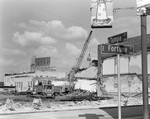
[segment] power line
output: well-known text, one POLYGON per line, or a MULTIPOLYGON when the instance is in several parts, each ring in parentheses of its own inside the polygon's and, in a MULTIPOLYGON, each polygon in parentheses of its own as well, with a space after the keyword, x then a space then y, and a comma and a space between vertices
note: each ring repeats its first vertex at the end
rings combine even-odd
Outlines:
POLYGON ((34 5, 27 2, 23 0, 19 0, 31 6, 44 12, 46 12, 52 15, 63 19, 69 21, 73 23, 87 27, 89 27, 85 25, 74 21, 61 16, 55 14, 51 12, 49 12, 49 11, 34 5))
MULTIPOLYGON (((46 10, 37 6, 27 2, 23 0, 19 0, 21 1, 28 5, 33 7, 37 9, 52 15, 62 19, 66 20, 75 24, 77 24, 85 27, 89 29, 90 29, 90 27, 84 24, 82 24, 72 20, 66 18, 53 13, 48 11, 49 10, 46 10)), ((103 32, 110 34, 114 34, 115 33, 107 32, 109 31, 100 30, 103 32)))
MULTIPOLYGON (((74 3, 78 3, 86 5, 88 3, 84 2, 79 1, 81 2, 77 1, 65 0, 69 3, 74 2, 73 4, 69 4, 69 6, 71 6, 82 9, 83 10, 88 10, 83 7, 81 7, 83 8, 79 7, 79 5, 77 6, 76 7, 74 3)), ((64 3, 66 5, 64 2, 64 0, 61 0, 61 3, 64 3)))
MULTIPOLYGON (((119 8, 107 9, 108 10, 113 10, 114 15, 115 14, 117 10, 135 10, 137 8, 135 7, 126 7, 124 8, 119 8)), ((96 4, 94 7, 93 5, 90 9, 90 10, 94 9, 98 9, 97 8, 96 4)))

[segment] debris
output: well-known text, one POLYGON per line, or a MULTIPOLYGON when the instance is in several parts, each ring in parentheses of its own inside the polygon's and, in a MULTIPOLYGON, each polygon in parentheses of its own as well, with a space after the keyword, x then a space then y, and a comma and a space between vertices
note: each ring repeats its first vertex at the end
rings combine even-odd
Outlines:
POLYGON ((32 108, 35 109, 40 110, 41 108, 42 106, 43 108, 43 104, 41 98, 35 98, 33 99, 32 108))
POLYGON ((128 101, 128 97, 127 100, 125 100, 123 105, 126 106, 127 106, 128 101))
POLYGON ((2 108, 4 112, 5 111, 10 110, 11 111, 15 111, 14 104, 13 100, 8 98, 2 108))
POLYGON ((22 104, 18 103, 16 103, 14 107, 17 108, 22 108, 24 106, 22 104))

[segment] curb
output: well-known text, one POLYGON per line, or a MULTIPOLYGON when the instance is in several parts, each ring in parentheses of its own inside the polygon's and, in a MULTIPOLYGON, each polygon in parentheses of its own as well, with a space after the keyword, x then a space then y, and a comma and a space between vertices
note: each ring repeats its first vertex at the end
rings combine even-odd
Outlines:
MULTIPOLYGON (((144 106, 142 105, 129 105, 127 106, 121 106, 121 108, 136 107, 144 106)), ((118 106, 114 106, 110 107, 101 107, 98 109, 107 109, 118 108, 118 106)), ((150 106, 150 105, 149 104, 149 106, 150 106)))
POLYGON ((50 112, 66 111, 70 111, 77 110, 82 110, 95 109, 99 109, 99 107, 85 107, 81 108, 72 108, 68 109, 70 108, 66 109, 59 109, 45 110, 37 110, 33 111, 19 112, 12 112, 4 113, 0 113, 0 115, 10 115, 19 114, 23 114, 36 113, 50 112))
MULTIPOLYGON (((68 109, 70 108, 66 109, 59 109, 45 110, 37 110, 33 111, 19 112, 12 112, 4 113, 0 113, 0 115, 8 115, 23 114, 38 113, 48 112, 52 112, 65 111, 70 111, 81 110, 96 109, 107 109, 118 108, 118 106, 106 107, 102 107, 99 106, 95 107, 86 107, 78 108, 80 107, 76 108, 72 108, 68 109)), ((142 105, 131 105, 127 106, 121 106, 121 108, 135 107, 144 106, 142 105)))

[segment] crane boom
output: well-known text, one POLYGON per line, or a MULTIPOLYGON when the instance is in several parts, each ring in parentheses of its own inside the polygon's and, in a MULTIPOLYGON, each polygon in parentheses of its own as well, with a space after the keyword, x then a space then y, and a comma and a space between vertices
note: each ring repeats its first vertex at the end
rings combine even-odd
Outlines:
POLYGON ((78 72, 80 71, 80 67, 84 58, 86 52, 91 38, 92 32, 91 30, 85 42, 80 55, 74 68, 74 65, 68 74, 68 79, 71 80, 69 81, 74 80, 74 75, 78 72))
POLYGON ((86 40, 80 55, 76 65, 76 68, 80 68, 81 65, 84 57, 89 44, 91 37, 92 31, 91 31, 87 39, 86 40))

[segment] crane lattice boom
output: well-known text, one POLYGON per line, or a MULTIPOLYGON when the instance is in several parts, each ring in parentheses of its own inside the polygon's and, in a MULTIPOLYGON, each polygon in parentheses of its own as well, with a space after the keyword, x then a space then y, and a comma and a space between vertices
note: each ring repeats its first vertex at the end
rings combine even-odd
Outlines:
MULTIPOLYGON (((70 80, 74 80, 74 76, 77 72, 81 71, 80 67, 84 58, 86 52, 91 38, 92 32, 93 31, 91 31, 86 40, 83 47, 80 55, 78 59, 77 58, 77 62, 76 65, 72 67, 72 68, 68 74, 68 79, 70 80)), ((84 68, 83 67, 83 69, 84 69, 84 68)))

